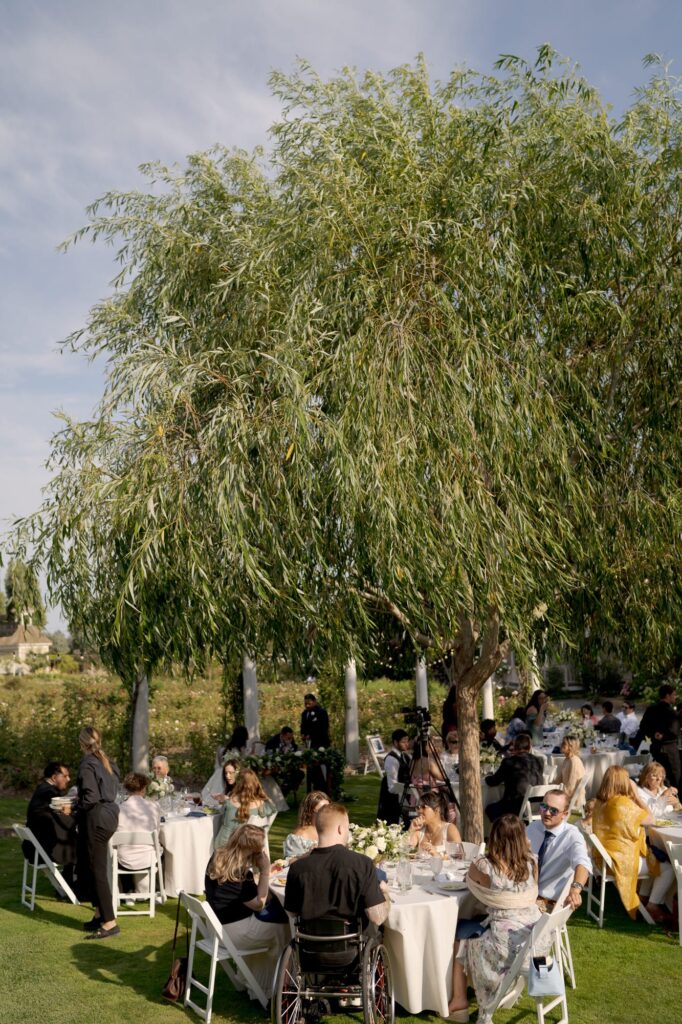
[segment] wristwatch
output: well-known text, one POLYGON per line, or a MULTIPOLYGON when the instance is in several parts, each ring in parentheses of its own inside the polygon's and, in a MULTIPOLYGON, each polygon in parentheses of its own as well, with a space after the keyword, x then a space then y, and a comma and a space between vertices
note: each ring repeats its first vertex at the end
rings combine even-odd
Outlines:
POLYGON ((574 880, 571 884, 571 888, 579 890, 581 892, 583 891, 584 887, 582 884, 574 880))

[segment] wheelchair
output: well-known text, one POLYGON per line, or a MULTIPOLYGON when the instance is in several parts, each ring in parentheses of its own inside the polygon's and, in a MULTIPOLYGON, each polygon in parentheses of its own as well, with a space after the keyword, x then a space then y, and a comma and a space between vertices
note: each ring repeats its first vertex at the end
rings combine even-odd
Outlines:
POLYGON ((271 1024, 309 1024, 324 1012, 347 1011, 362 1007, 365 1024, 393 1024, 395 1015, 394 993, 389 958, 380 932, 372 926, 365 932, 361 920, 351 922, 321 917, 314 921, 297 921, 294 937, 280 956, 273 985, 271 1007, 271 1024))

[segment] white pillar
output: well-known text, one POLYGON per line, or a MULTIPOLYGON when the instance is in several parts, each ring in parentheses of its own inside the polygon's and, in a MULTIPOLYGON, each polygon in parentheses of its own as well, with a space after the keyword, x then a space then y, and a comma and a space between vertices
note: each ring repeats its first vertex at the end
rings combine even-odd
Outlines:
POLYGON ((428 708, 429 704, 427 678, 426 663, 424 658, 420 657, 417 661, 416 666, 416 704, 421 707, 428 708))
POLYGON ((483 719, 494 719, 494 703, 493 676, 490 676, 483 685, 482 692, 482 715, 483 719))
POLYGON ((347 764, 355 766, 359 763, 359 735, 357 689, 357 676, 355 659, 351 658, 346 665, 345 670, 345 751, 347 764))
POLYGON ((245 725, 247 729, 250 744, 260 741, 259 728, 259 714, 257 681, 256 662, 248 653, 243 654, 243 694, 245 725))

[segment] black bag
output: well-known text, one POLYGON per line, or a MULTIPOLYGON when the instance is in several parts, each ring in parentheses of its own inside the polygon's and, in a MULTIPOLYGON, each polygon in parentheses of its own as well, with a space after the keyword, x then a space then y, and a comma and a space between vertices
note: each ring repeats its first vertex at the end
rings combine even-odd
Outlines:
MULTIPOLYGON (((172 961, 170 973, 161 993, 164 998, 174 1002, 179 1002, 184 998, 187 978, 188 956, 177 958, 175 956, 181 904, 181 893, 179 893, 172 950, 172 961)), ((188 936, 186 927, 186 941, 188 954, 188 936)))

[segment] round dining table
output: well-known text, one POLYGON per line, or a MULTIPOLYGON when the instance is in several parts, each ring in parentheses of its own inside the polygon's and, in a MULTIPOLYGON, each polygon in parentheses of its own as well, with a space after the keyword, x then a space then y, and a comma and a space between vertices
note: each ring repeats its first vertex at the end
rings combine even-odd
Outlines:
POLYGON ((193 894, 203 894, 206 868, 212 853, 214 839, 219 829, 222 818, 222 814, 208 814, 198 811, 187 815, 169 814, 161 824, 159 831, 159 842, 164 851, 164 884, 168 897, 176 897, 181 890, 193 894))

